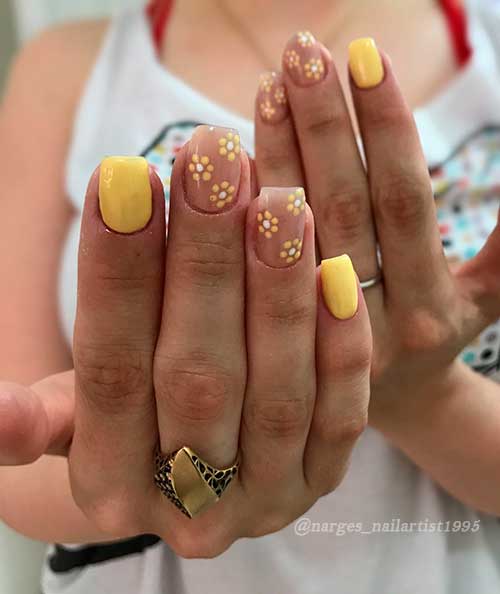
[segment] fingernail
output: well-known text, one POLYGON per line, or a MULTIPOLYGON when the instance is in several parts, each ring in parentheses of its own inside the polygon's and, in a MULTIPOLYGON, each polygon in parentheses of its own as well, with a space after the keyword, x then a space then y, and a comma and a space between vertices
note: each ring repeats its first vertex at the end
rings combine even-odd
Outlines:
POLYGON ((133 233, 145 227, 151 218, 152 214, 152 192, 150 183, 148 162, 142 157, 119 157, 109 157, 103 160, 100 167, 99 190, 99 202, 102 219, 108 228, 121 233, 133 233))
POLYGON ((288 188, 268 187, 263 187, 258 198, 258 211, 256 217, 256 246, 257 258, 269 266, 281 268, 291 266, 300 259, 302 252, 305 222, 305 193, 303 188, 295 187, 288 188))
POLYGON ((288 42, 285 48, 283 59, 284 65, 294 82, 300 86, 310 86, 322 81, 326 74, 326 69, 320 45, 309 31, 298 31, 288 42))
POLYGON ((321 282, 323 297, 326 304, 329 310, 333 316, 340 320, 346 320, 352 318, 358 310, 358 289, 357 278, 350 258, 347 254, 321 261, 321 282))
POLYGON ((237 131, 233 129, 204 125, 196 128, 189 144, 186 163, 185 180, 186 198, 189 204, 202 212, 211 213, 221 212, 231 207, 237 200, 241 171, 241 156, 240 137, 237 131))
POLYGON ((281 73, 271 72, 260 75, 259 88, 257 98, 258 109, 261 119, 266 123, 275 124, 285 119, 289 112, 287 96, 281 73))
POLYGON ((352 42, 349 46, 349 66, 352 78, 357 86, 363 89, 375 87, 384 79, 384 69, 381 57, 374 40, 371 38, 361 38, 352 42))

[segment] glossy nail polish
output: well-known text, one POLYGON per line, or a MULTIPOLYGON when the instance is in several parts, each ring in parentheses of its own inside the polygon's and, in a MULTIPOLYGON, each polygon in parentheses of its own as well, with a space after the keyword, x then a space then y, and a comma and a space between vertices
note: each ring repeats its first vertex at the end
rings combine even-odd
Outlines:
POLYGON ((257 258, 269 266, 280 268, 291 266, 299 260, 302 253, 305 223, 305 204, 306 200, 303 188, 295 187, 288 188, 268 187, 263 187, 258 198, 258 209, 255 222, 256 230, 256 248, 257 258))
POLYGON ((149 176, 149 169, 147 161, 141 157, 108 157, 102 161, 100 168, 99 189, 99 202, 101 215, 105 224, 108 228, 121 233, 133 233, 145 227, 148 223, 152 215, 152 193, 149 176))
POLYGON ((384 69, 381 57, 374 40, 371 38, 361 38, 352 42, 349 46, 349 66, 352 78, 357 86, 362 89, 372 88, 381 83, 384 77, 384 69))
POLYGON ((217 213, 229 209, 237 200, 238 191, 241 173, 241 154, 240 137, 237 131, 233 129, 204 125, 196 128, 189 144, 185 172, 185 181, 186 199, 193 208, 208 213, 217 213))
POLYGON ((257 99, 258 112, 263 122, 271 124, 279 123, 285 119, 289 112, 288 102, 286 93, 286 89, 283 82, 281 73, 271 72, 261 74, 260 78, 257 99))
POLYGON ((326 305, 333 316, 340 320, 346 320, 352 318, 358 310, 358 287, 357 278, 350 258, 347 254, 321 261, 321 282, 323 297, 326 305))
POLYGON ((299 86, 311 86, 323 80, 326 74, 326 69, 320 45, 309 31, 299 31, 287 43, 283 56, 283 62, 284 66, 294 82, 299 86))

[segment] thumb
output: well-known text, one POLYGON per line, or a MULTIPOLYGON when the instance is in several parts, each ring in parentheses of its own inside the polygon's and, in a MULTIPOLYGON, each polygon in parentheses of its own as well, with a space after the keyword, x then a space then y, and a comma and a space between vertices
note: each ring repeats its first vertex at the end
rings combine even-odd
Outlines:
POLYGON ((0 465, 19 465, 32 463, 44 454, 66 455, 72 438, 74 422, 74 372, 70 371, 45 378, 30 387, 8 382, 0 382, 0 465))

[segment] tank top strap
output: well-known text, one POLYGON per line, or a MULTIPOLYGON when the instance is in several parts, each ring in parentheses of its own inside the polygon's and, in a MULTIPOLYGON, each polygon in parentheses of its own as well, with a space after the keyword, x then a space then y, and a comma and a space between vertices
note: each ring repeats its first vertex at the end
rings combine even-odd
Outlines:
POLYGON ((466 65, 472 53, 468 35, 468 24, 466 10, 463 4, 460 0, 440 0, 440 5, 447 22, 454 48, 457 61, 460 66, 466 65))
MULTIPOLYGON (((455 52, 457 61, 461 67, 466 64, 472 53, 468 38, 466 10, 459 0, 439 0, 442 10, 447 22, 455 52)), ((171 14, 174 0, 151 0, 146 9, 148 17, 150 22, 153 39, 157 52, 163 43, 167 27, 171 14)))
POLYGON ((163 43, 167 27, 171 14, 174 0, 151 0, 146 8, 147 15, 151 26, 151 30, 155 47, 158 53, 163 43))

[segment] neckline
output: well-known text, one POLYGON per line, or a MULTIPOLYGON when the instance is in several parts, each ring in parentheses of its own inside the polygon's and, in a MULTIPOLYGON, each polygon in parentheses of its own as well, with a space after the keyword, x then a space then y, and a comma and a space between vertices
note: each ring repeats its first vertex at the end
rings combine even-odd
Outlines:
MULTIPOLYGON (((457 138, 464 138, 469 134, 474 122, 462 120, 455 122, 453 137, 446 142, 442 139, 438 147, 432 145, 435 140, 435 127, 428 125, 452 113, 460 91, 472 83, 476 84, 474 93, 467 98, 469 104, 468 115, 476 115, 475 107, 484 107, 485 98, 477 84, 490 91, 495 89, 495 113, 488 113, 489 119, 500 123, 497 100, 500 95, 500 81, 496 81, 496 57, 486 33, 482 27, 478 27, 475 16, 469 13, 469 34, 472 53, 467 63, 463 65, 446 86, 422 105, 414 109, 413 113, 423 146, 424 152, 430 167, 444 160, 457 142, 457 138)), ((149 59, 154 70, 157 80, 161 80, 163 85, 170 88, 175 87, 188 96, 187 104, 197 105, 197 110, 213 119, 207 123, 226 125, 230 123, 240 131, 253 137, 253 120, 249 119, 206 95, 169 70, 158 58, 145 12, 141 9, 140 14, 141 33, 144 37, 149 59)), ((445 131, 450 132, 449 124, 445 131)))
POLYGON ((202 123, 217 123, 226 120, 237 123, 236 127, 241 133, 241 128, 253 128, 253 121, 204 94, 192 86, 179 76, 173 73, 170 69, 160 62, 158 58, 144 10, 140 10, 141 28, 141 33, 145 38, 147 46, 147 53, 152 66, 156 74, 157 80, 161 80, 165 86, 175 86, 189 97, 186 103, 192 102, 201 108, 198 110, 204 114, 208 112, 214 116, 216 121, 202 123))

